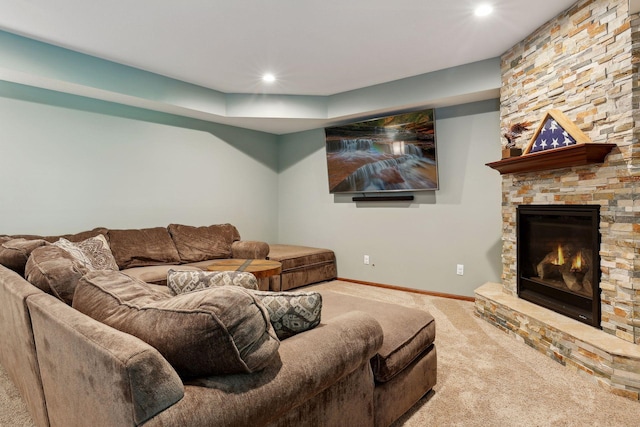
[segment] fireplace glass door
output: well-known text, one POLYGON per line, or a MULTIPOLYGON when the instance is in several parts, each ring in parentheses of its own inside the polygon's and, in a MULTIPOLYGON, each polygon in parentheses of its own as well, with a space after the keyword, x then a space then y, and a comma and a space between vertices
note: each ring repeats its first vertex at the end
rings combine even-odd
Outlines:
POLYGON ((517 230, 518 295, 522 298, 598 328, 600 321, 600 294, 599 289, 600 270, 599 249, 600 245, 599 222, 599 206, 585 205, 522 205, 518 207, 517 230))

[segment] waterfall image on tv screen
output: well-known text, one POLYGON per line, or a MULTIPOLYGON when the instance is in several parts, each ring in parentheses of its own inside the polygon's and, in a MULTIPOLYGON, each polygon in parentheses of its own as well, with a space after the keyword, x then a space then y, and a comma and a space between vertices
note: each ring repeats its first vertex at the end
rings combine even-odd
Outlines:
POLYGON ((328 175, 330 193, 353 193, 399 191, 437 190, 438 186, 438 177, 435 132, 434 109, 420 111, 385 117, 335 127, 325 128, 328 175))

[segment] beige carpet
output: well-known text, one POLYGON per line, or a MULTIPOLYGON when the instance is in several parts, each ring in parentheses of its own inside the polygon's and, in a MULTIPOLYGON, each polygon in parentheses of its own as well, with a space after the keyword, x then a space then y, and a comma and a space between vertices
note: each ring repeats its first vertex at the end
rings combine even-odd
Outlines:
MULTIPOLYGON (((608 426, 640 426, 640 403, 616 396, 576 372, 566 368, 474 316, 473 303, 336 281, 309 287, 330 289, 348 294, 401 304, 428 310, 436 318, 437 330, 436 344, 438 349, 438 382, 434 393, 424 398, 392 427, 455 426, 608 426)), ((32 426, 26 410, 17 392, 0 368, 0 426, 32 426)))
POLYGON ((4 369, 0 366, 0 427, 31 427, 34 425, 31 418, 28 413, 26 407, 17 390, 9 379, 4 369))
POLYGON ((436 320, 436 344, 438 352, 438 381, 433 395, 425 397, 396 423, 393 427, 454 426, 630 426, 640 426, 640 403, 613 395, 591 381, 555 362, 475 316, 473 303, 347 283, 332 282, 318 286, 358 296, 429 310, 436 320))

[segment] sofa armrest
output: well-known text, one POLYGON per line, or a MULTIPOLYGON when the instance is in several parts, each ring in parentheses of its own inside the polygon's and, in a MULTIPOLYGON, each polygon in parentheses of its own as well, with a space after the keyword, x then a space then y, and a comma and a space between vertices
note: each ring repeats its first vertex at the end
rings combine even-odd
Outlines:
POLYGON ((150 420, 145 426, 173 426, 188 425, 192 427, 218 425, 232 426, 263 425, 269 424, 313 400, 318 398, 315 404, 316 408, 322 406, 343 405, 342 399, 357 399, 362 406, 370 409, 374 383, 370 365, 370 360, 382 345, 382 329, 376 320, 367 313, 353 311, 336 317, 309 331, 304 332, 282 341, 279 351, 280 360, 266 367, 263 371, 248 375, 214 376, 192 380, 185 383, 185 397, 179 402, 150 420), (366 370, 365 384, 354 381, 336 389, 325 396, 332 396, 332 402, 323 401, 321 393, 359 370, 366 370))
POLYGON ((184 395, 184 385, 176 372, 157 350, 137 338, 107 326, 77 311, 50 295, 43 294, 29 297, 27 301, 32 321, 38 361, 40 366, 45 399, 51 425, 78 426, 98 425, 105 426, 132 426, 140 424, 179 401, 184 395))
POLYGON ((240 240, 232 243, 231 248, 232 254, 232 258, 253 259, 266 259, 269 253, 269 246, 267 243, 258 241, 244 241, 240 240))

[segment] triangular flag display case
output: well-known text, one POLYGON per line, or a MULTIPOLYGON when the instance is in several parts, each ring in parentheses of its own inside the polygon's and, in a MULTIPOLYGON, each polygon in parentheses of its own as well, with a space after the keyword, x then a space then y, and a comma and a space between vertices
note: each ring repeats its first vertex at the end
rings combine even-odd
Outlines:
POLYGON ((570 120, 559 110, 549 110, 544 116, 521 156, 513 157, 490 163, 485 164, 501 173, 499 174, 527 172, 555 169, 603 162, 605 157, 616 145, 608 143, 592 143, 586 135, 570 120))
POLYGON ((558 110, 550 110, 545 114, 533 136, 522 154, 526 154, 555 149, 578 144, 590 143, 589 138, 571 121, 562 113, 558 110))

